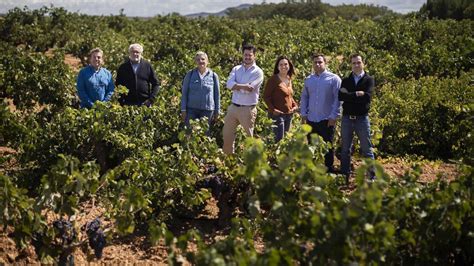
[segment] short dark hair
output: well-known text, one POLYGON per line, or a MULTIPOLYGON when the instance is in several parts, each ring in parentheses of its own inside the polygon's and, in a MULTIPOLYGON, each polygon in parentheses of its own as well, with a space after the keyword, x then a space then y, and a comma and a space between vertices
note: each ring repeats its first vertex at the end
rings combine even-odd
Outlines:
POLYGON ((274 70, 273 74, 278 74, 279 72, 278 65, 279 67, 279 62, 284 59, 286 59, 288 61, 289 65, 288 75, 290 78, 290 80, 295 73, 295 72, 293 64, 290 59, 286 56, 284 55, 282 55, 277 58, 275 63, 274 70))
POLYGON ((322 53, 316 52, 312 54, 311 59, 313 60, 318 57, 322 57, 324 61, 325 62, 326 62, 326 58, 324 54, 322 53))
POLYGON ((351 61, 353 58, 360 57, 362 62, 364 62, 364 59, 362 55, 358 53, 355 53, 351 54, 349 58, 350 58, 351 61))
POLYGON ((254 45, 250 44, 245 44, 244 46, 243 44, 242 51, 243 53, 246 50, 250 50, 255 54, 257 49, 256 48, 254 45))

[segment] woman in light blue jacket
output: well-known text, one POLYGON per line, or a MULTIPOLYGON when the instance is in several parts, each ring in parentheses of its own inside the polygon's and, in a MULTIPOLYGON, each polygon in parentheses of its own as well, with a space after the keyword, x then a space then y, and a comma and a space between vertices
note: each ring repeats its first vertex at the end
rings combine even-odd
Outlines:
POLYGON ((207 117, 210 125, 217 119, 220 109, 220 102, 219 79, 217 74, 207 67, 208 63, 208 57, 206 53, 200 51, 195 54, 195 60, 197 67, 188 72, 184 78, 182 85, 181 110, 181 116, 187 127, 189 127, 189 120, 194 119, 198 119, 203 117, 207 117))

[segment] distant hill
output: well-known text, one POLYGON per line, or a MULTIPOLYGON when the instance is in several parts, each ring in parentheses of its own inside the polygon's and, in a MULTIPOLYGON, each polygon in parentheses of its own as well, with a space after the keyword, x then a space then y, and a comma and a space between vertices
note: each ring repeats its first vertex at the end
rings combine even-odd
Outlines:
POLYGON ((291 0, 283 3, 266 3, 251 5, 245 10, 230 7, 226 13, 229 18, 238 19, 247 19, 252 18, 271 19, 276 16, 280 16, 298 19, 305 19, 310 20, 314 18, 323 16, 327 17, 340 18, 351 20, 357 20, 365 18, 375 19, 385 16, 400 16, 402 15, 389 9, 385 6, 381 6, 369 4, 345 5, 347 4, 333 6, 320 0, 302 1, 291 0))
POLYGON ((219 12, 214 13, 204 12, 196 13, 185 15, 185 17, 192 18, 206 17, 210 16, 223 17, 228 16, 228 11, 229 13, 230 9, 235 10, 243 10, 248 9, 253 5, 251 4, 243 4, 236 7, 228 8, 219 12))

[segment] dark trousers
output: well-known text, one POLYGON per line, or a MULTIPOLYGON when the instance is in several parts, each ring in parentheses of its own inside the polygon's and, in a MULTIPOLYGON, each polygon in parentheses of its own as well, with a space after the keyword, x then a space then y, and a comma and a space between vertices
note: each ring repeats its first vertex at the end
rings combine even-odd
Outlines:
POLYGON ((275 142, 279 142, 289 130, 291 126, 291 123, 293 114, 281 114, 277 115, 269 114, 269 116, 273 121, 273 126, 272 124, 273 131, 275 135, 275 142))
POLYGON ((200 119, 204 117, 207 117, 208 121, 208 128, 206 131, 206 135, 210 136, 211 129, 212 123, 213 122, 212 118, 214 111, 212 110, 204 110, 191 108, 187 108, 186 112, 185 123, 186 128, 190 128, 190 120, 200 119))
MULTIPOLYGON (((328 120, 323 120, 319 122, 313 122, 308 120, 307 122, 311 127, 312 129, 311 134, 315 133, 321 136, 325 142, 330 143, 331 143, 331 147, 324 157, 325 157, 325 164, 328 169, 328 172, 333 172, 334 170, 333 166, 334 162, 334 150, 332 147, 334 136, 335 131, 335 127, 333 126, 328 126, 328 120)), ((308 142, 311 143, 311 139, 310 134, 306 137, 308 137, 308 142)))

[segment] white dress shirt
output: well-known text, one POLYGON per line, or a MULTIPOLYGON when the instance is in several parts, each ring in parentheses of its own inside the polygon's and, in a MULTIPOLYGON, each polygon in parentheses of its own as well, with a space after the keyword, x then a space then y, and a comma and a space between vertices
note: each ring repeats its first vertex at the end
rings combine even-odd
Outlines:
POLYGON ((234 67, 230 73, 229 77, 227 81, 227 88, 231 89, 237 84, 249 84, 253 89, 252 91, 240 90, 233 90, 232 97, 232 103, 243 105, 255 105, 258 103, 259 95, 259 91, 261 86, 263 82, 263 70, 254 63, 254 64, 246 69, 244 65, 238 65, 234 67))

